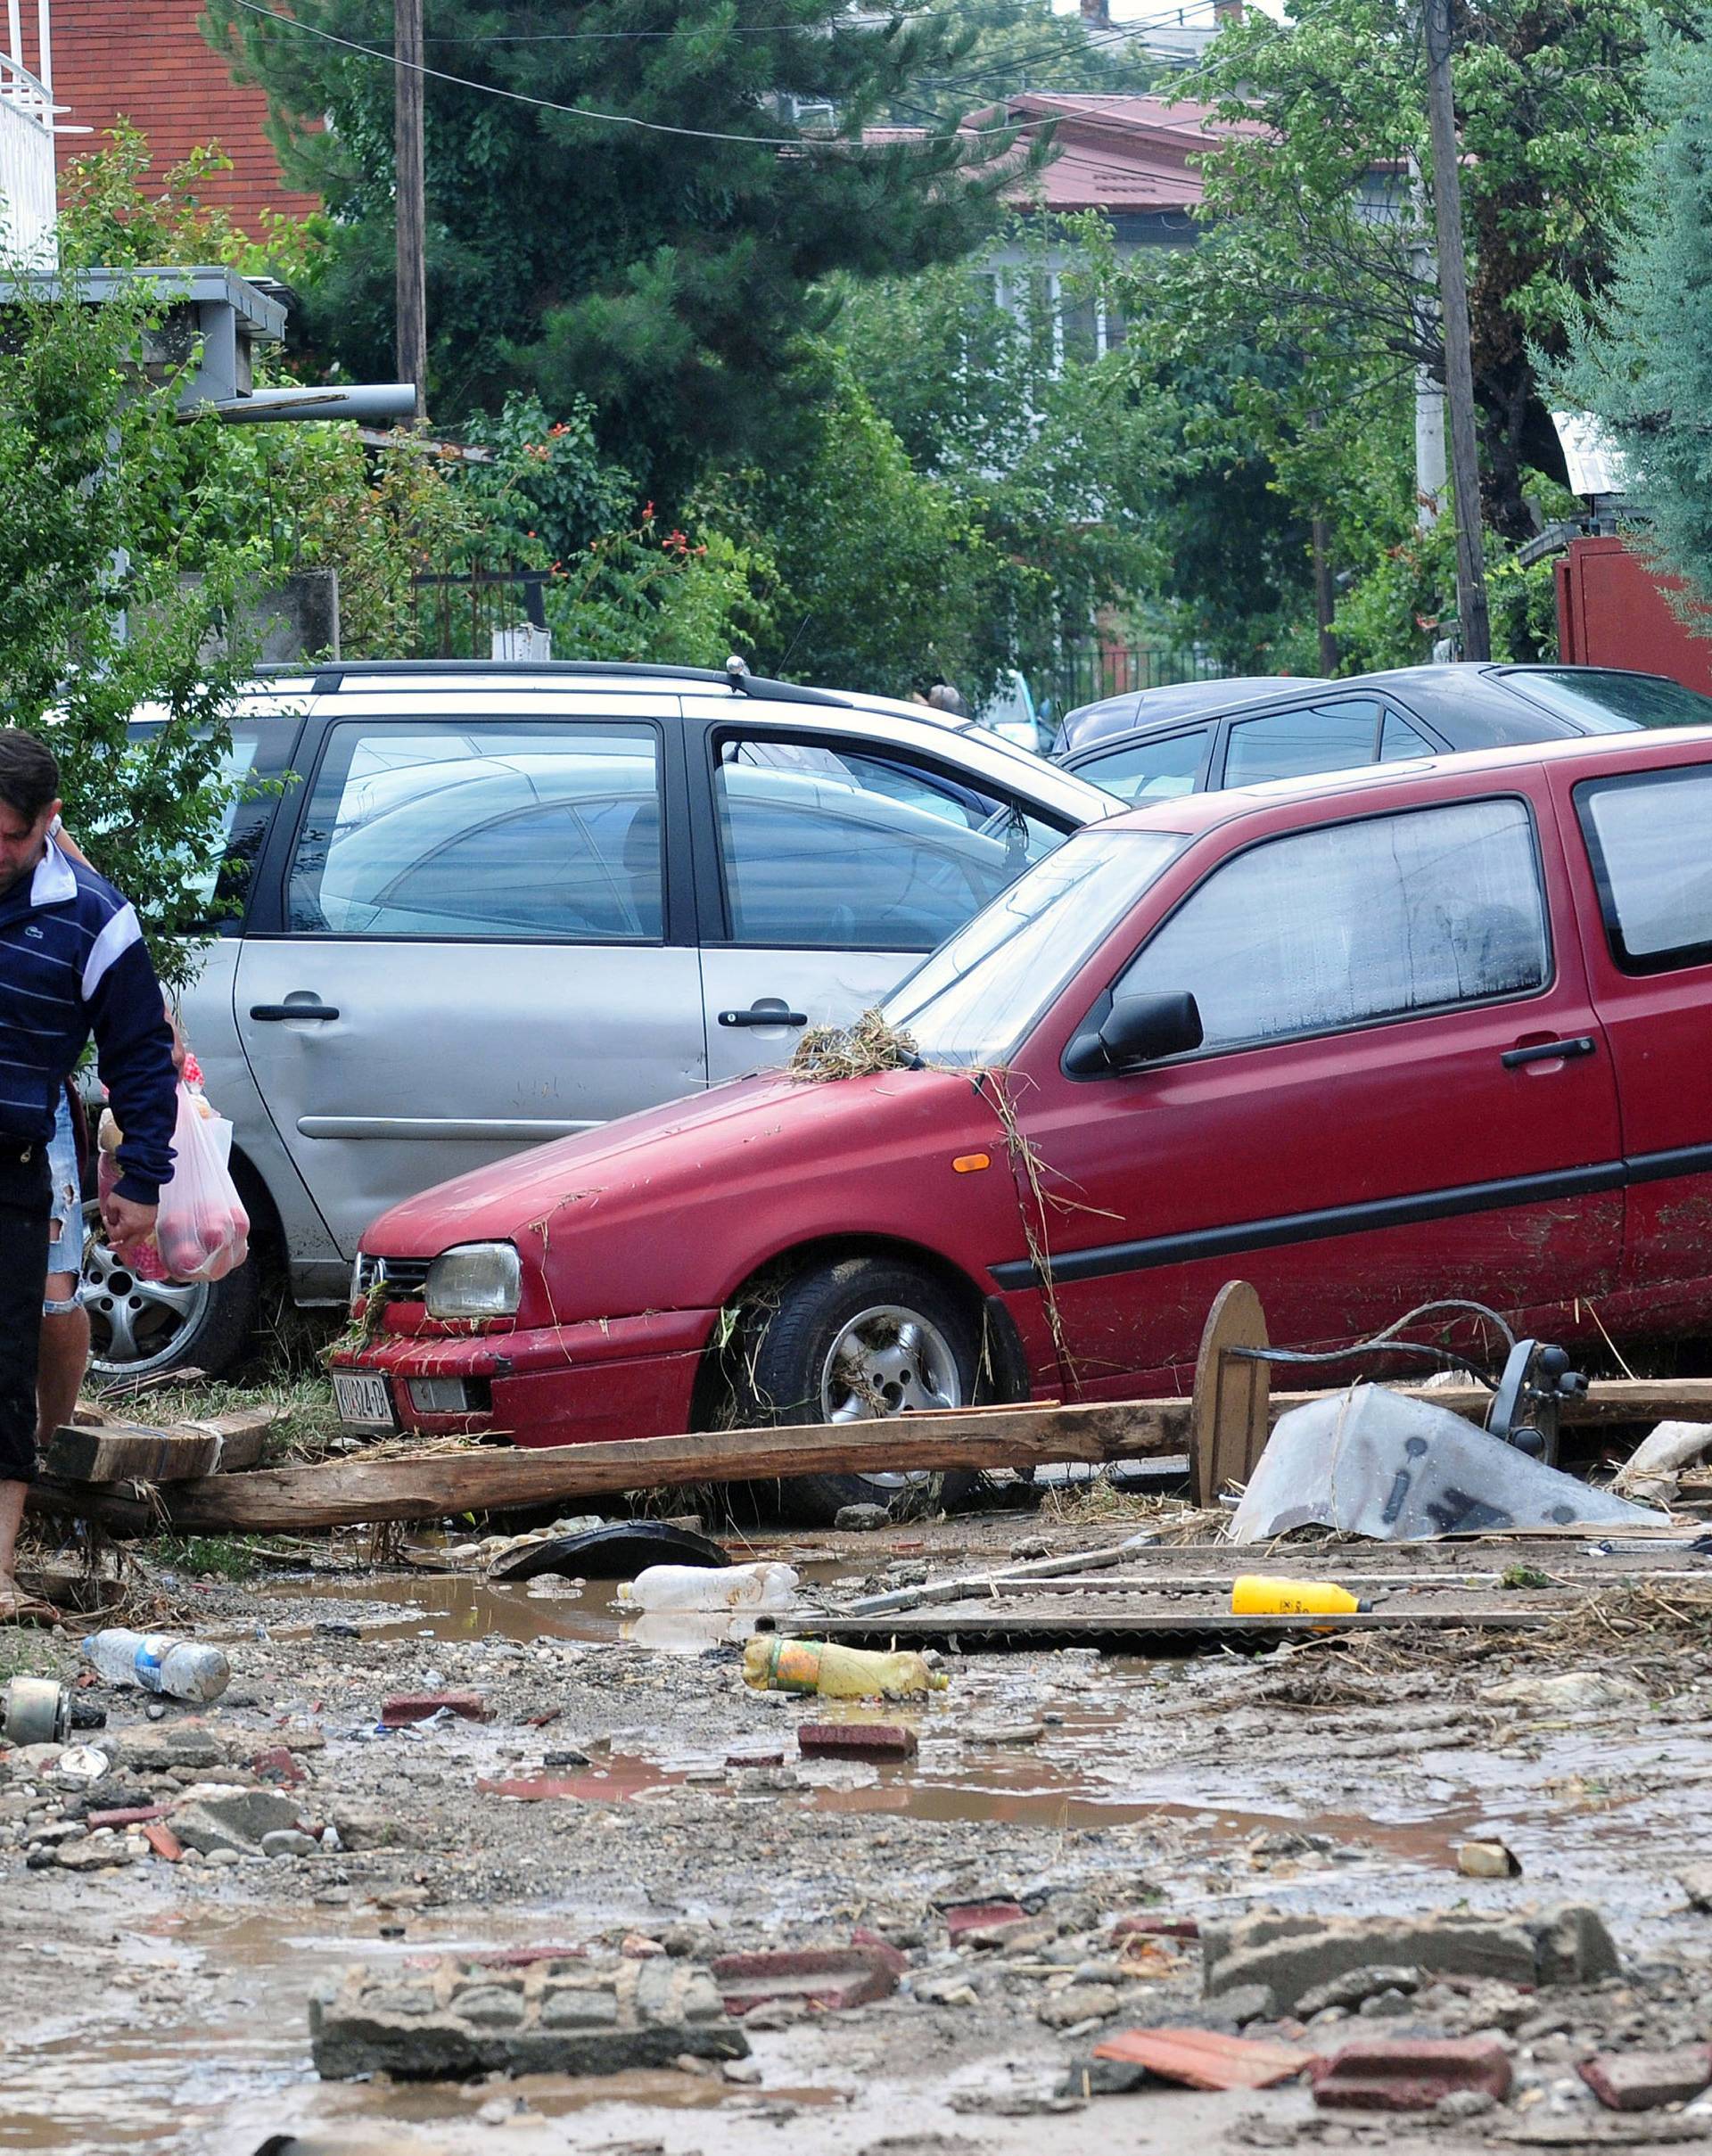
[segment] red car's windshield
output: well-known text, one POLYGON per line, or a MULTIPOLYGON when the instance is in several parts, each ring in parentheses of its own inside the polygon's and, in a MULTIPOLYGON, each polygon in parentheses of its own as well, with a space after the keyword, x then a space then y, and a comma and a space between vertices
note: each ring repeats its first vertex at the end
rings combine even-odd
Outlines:
POLYGON ((925 1061, 963 1066, 1004 1064, 1074 973, 1188 842, 1181 833, 1099 827, 1079 833, 1018 879, 936 950, 894 991, 884 1008, 887 1022, 910 1033, 925 1061))

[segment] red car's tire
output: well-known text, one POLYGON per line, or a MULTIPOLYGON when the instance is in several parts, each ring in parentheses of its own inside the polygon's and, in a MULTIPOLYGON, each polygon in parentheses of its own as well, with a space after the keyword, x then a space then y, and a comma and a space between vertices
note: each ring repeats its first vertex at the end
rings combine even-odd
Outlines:
MULTIPOLYGON (((853 1257, 801 1273, 785 1283, 776 1306, 760 1315, 743 1377, 745 1421, 781 1424, 858 1420, 972 1403, 981 1358, 978 1327, 955 1293, 926 1269, 886 1257, 853 1257)), ((799 1525, 827 1526, 845 1505, 878 1502, 890 1510, 916 1508, 931 1499, 950 1503, 975 1486, 977 1475, 818 1474, 786 1479, 778 1484, 780 1508, 799 1525)))

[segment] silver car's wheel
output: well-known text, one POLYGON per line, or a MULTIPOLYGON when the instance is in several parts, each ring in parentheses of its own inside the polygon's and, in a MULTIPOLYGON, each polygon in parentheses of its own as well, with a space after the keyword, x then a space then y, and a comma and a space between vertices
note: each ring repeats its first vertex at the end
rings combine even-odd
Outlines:
POLYGON ((216 1283, 185 1283, 144 1280, 120 1263, 101 1233, 98 1208, 92 1203, 85 1206, 86 1239, 78 1299, 91 1321, 90 1370, 97 1379, 134 1378, 193 1365, 210 1376, 220 1375, 241 1355, 256 1313, 253 1269, 248 1263, 216 1283))

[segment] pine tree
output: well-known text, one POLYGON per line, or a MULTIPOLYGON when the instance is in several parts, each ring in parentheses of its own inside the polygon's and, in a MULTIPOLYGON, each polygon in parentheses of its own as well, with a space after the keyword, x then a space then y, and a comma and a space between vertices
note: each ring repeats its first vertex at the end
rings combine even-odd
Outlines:
POLYGON ((1652 111, 1663 128, 1650 152, 1634 201, 1630 225, 1617 251, 1615 279, 1603 304, 1583 327, 1560 388, 1603 418, 1626 456, 1630 496, 1644 504, 1650 522, 1650 545, 1702 602, 1712 602, 1712 9, 1686 34, 1660 33, 1649 74, 1652 111))
MULTIPOLYGON (((530 0, 428 0, 426 64, 487 89, 425 81, 432 416, 445 423, 522 387, 562 410, 578 391, 594 399, 605 447, 664 500, 675 498, 703 467, 787 452, 801 400, 791 369, 798 338, 827 325, 829 274, 890 275, 959 258, 992 226, 1001 177, 990 161, 1001 142, 959 143, 950 123, 877 147, 861 136, 924 71, 952 72, 971 38, 946 15, 880 19, 850 14, 839 0, 594 0, 572 12, 530 0)), ((302 319, 317 354, 369 379, 391 374, 393 226, 391 12, 383 0, 297 0, 276 14, 235 0, 210 0, 210 34, 267 93, 288 178, 322 195, 331 214, 325 273, 306 297, 302 319)))

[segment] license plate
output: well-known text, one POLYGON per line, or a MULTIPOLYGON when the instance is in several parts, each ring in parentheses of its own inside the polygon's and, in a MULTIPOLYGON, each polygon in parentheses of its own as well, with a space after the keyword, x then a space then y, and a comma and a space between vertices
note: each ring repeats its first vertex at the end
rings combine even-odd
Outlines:
POLYGON ((334 1398, 341 1422, 346 1427, 391 1431, 398 1427, 386 1381, 382 1378, 363 1373, 333 1372, 334 1398))

